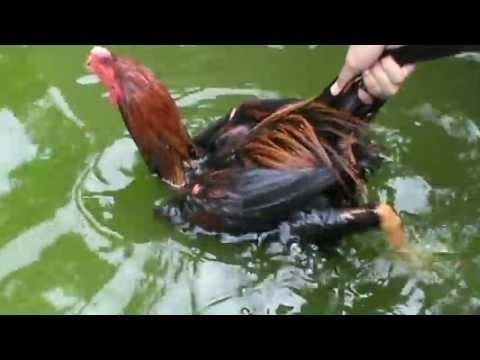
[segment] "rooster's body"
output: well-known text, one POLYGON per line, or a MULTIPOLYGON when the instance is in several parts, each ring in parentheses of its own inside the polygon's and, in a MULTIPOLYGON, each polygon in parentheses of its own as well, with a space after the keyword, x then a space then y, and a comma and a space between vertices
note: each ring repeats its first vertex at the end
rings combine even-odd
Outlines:
POLYGON ((109 89, 112 101, 118 106, 127 127, 151 171, 157 174, 179 194, 177 204, 182 219, 207 231, 235 235, 260 232, 263 236, 278 235, 282 224, 289 224, 289 235, 319 243, 352 231, 366 230, 380 226, 386 231, 393 245, 404 247, 404 237, 399 218, 388 205, 360 206, 356 202, 359 186, 363 187, 368 172, 375 169, 380 160, 378 149, 363 135, 368 126, 366 111, 355 106, 353 91, 347 91, 333 102, 324 97, 303 101, 291 99, 281 100, 257 100, 241 104, 194 139, 190 137, 181 120, 179 112, 166 87, 144 66, 126 57, 114 55, 104 48, 95 48, 90 55, 89 66, 109 89))

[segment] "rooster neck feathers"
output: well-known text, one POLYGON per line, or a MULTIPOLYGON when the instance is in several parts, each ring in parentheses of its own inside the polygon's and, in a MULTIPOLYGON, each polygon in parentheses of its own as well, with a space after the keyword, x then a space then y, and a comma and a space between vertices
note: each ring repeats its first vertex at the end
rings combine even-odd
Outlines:
POLYGON ((151 171, 158 174, 164 180, 175 187, 183 186, 186 180, 184 164, 193 158, 196 153, 194 146, 188 133, 182 122, 178 109, 166 86, 155 77, 153 72, 135 61, 124 56, 111 55, 107 50, 97 50, 92 50, 88 65, 99 77, 109 90, 112 101, 117 104, 125 124, 151 171))

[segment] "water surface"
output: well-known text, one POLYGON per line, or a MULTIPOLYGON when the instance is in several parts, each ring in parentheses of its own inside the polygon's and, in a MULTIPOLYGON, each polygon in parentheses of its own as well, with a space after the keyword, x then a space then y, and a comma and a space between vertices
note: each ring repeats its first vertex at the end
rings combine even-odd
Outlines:
MULTIPOLYGON (((182 234, 171 225, 153 219, 152 208, 169 197, 167 189, 148 173, 118 115, 105 98, 105 90, 86 72, 83 65, 90 46, 21 46, 0 48, 0 77, 3 83, 0 98, 0 313, 93 314, 474 314, 480 307, 480 278, 479 199, 480 155, 478 147, 480 136, 480 64, 474 55, 422 65, 403 90, 376 118, 376 136, 384 146, 389 160, 370 182, 370 200, 393 203, 404 219, 412 242, 423 251, 435 253, 433 266, 425 269, 410 269, 394 255, 378 231, 347 238, 339 249, 329 254, 293 247, 287 254, 280 247, 259 248, 254 245, 234 246, 182 234)), ((328 46, 132 46, 111 48, 134 56, 152 68, 170 87, 193 134, 240 102, 255 97, 308 97, 320 93, 336 74, 342 64, 345 48, 328 46)))

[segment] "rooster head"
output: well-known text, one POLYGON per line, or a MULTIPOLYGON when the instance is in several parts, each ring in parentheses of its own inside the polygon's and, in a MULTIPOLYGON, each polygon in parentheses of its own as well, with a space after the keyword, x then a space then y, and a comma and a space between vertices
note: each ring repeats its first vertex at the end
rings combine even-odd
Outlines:
POLYGON ((91 51, 88 57, 86 65, 89 71, 97 75, 103 84, 109 91, 111 101, 114 105, 118 105, 121 101, 123 96, 122 91, 115 72, 115 56, 110 51, 103 47, 96 46, 91 51))

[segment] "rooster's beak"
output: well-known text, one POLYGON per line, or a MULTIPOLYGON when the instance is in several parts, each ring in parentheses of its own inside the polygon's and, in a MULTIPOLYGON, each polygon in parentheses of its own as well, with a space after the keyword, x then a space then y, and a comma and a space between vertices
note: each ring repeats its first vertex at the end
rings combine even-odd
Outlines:
POLYGON ((90 66, 91 64, 91 60, 90 56, 89 56, 84 65, 85 69, 89 71, 90 73, 92 70, 90 66))

